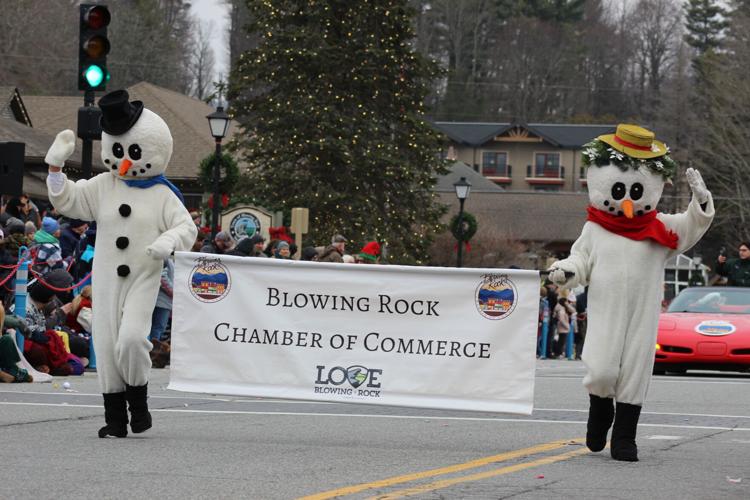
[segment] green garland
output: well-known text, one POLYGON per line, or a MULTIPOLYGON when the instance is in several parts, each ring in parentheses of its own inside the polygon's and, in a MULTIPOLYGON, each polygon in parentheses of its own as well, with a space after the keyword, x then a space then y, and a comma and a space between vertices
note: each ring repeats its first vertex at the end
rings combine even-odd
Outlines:
MULTIPOLYGON (((228 153, 222 153, 221 157, 220 180, 220 193, 231 194, 238 182, 240 177, 240 172, 236 161, 228 153)), ((205 192, 213 192, 213 178, 216 154, 212 153, 201 161, 200 166, 199 178, 198 179, 201 186, 205 192)))
POLYGON ((613 148, 608 144, 598 139, 594 140, 584 145, 582 153, 583 163, 587 168, 593 165, 601 167, 612 164, 624 171, 631 169, 636 170, 640 168, 645 167, 660 175, 666 180, 672 179, 676 173, 677 166, 673 159, 669 156, 669 148, 667 148, 667 153, 662 156, 654 158, 646 159, 633 158, 613 148))
POLYGON ((461 228, 458 223, 458 215, 453 216, 450 222, 450 226, 451 232, 456 240, 468 242, 476 233, 478 224, 476 219, 470 212, 463 212, 462 219, 463 231, 461 234, 461 228))

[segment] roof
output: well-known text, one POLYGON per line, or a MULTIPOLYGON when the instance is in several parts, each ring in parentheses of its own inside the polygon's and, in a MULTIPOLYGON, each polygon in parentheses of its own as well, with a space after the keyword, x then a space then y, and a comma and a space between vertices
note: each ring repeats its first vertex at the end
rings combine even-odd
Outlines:
MULTIPOLYGON (((185 179, 198 178, 201 160, 215 151, 215 142, 210 132, 206 116, 216 110, 202 101, 146 82, 141 82, 127 88, 131 100, 141 100, 147 108, 159 115, 168 125, 174 140, 174 150, 167 173, 168 178, 185 179)), ((82 98, 78 96, 27 96, 25 102, 36 127, 53 135, 66 128, 76 130, 77 110, 82 104, 82 98)), ((229 140, 238 130, 238 125, 231 121, 225 141, 229 140)), ((94 141, 94 163, 100 162, 100 141, 94 141)))
POLYGON ((455 193, 455 189, 454 184, 459 181, 461 177, 465 177, 467 181, 471 184, 471 193, 484 192, 503 192, 504 189, 477 172, 466 164, 457 160, 449 167, 450 171, 446 174, 438 177, 434 190, 437 192, 446 192, 455 193))
POLYGON ((0 86, 0 117, 8 118, 32 127, 32 124, 26 108, 16 87, 0 86))
POLYGON ((518 127, 523 128, 553 145, 561 148, 574 149, 579 148, 599 135, 614 133, 616 125, 558 124, 531 123, 527 124, 469 122, 434 122, 434 126, 445 134, 453 141, 470 146, 480 146, 513 128, 518 127))
MULTIPOLYGON (((494 228, 510 240, 521 240, 545 243, 558 242, 572 243, 579 236, 587 217, 586 208, 589 202, 587 193, 504 191, 499 193, 475 192, 473 188, 465 203, 465 209, 476 217, 478 224, 477 237, 481 237, 482 228, 494 228)), ((442 192, 438 194, 442 202, 451 205, 449 214, 458 212, 458 202, 455 195, 442 192)))
MULTIPOLYGON (((54 140, 54 136, 43 131, 28 126, 11 119, 0 116, 0 142, 19 142, 25 144, 25 167, 23 185, 24 191, 35 197, 46 198, 47 192, 45 181, 47 168, 44 159, 49 148, 54 140), (39 167, 39 172, 31 171, 29 166, 35 166, 39 167)), ((82 149, 81 144, 78 143, 71 158, 66 161, 67 168, 80 169, 82 149)))

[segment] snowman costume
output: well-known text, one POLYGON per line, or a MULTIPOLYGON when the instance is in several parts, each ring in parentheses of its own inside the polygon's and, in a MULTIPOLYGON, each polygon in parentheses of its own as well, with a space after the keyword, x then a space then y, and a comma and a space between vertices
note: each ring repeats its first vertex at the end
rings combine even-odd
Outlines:
POLYGON ((71 182, 60 170, 75 148, 75 137, 72 131, 66 130, 58 134, 45 159, 50 167, 47 183, 51 202, 60 213, 71 218, 97 221, 97 243, 92 272, 93 310, 92 336, 97 355, 97 369, 104 400, 106 426, 99 431, 99 436, 126 437, 128 420, 126 401, 131 413, 131 429, 135 434, 151 428, 151 418, 147 405, 147 386, 151 363, 149 352, 152 346, 148 339, 151 319, 159 288, 163 260, 176 250, 189 250, 196 238, 196 227, 183 204, 178 190, 163 175, 172 154, 173 142, 169 129, 164 121, 137 101, 129 102, 127 91, 121 90, 103 96, 99 102, 102 113, 102 162, 111 169, 92 178, 71 182))
POLYGON ((656 213, 656 208, 665 184, 674 174, 676 167, 664 144, 655 140, 652 132, 634 125, 619 125, 616 133, 599 137, 584 148, 584 164, 588 164, 587 179, 590 202, 588 219, 568 258, 555 262, 550 268, 550 279, 561 286, 571 288, 588 285, 588 328, 582 356, 587 372, 583 382, 591 397, 587 433, 587 446, 593 451, 601 451, 606 445, 607 432, 614 422, 611 444, 611 456, 617 460, 637 461, 636 427, 652 374, 663 284, 663 271, 666 260, 691 248, 709 228, 714 215, 713 200, 698 171, 687 168, 686 175, 692 191, 692 199, 685 213, 675 214, 656 213))

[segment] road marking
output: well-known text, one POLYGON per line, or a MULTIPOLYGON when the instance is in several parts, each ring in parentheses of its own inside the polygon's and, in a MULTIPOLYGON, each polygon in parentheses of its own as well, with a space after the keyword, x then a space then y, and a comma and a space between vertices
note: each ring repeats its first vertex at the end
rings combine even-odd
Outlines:
POLYGON ((568 459, 585 454, 590 453, 588 449, 584 448, 528 462, 521 463, 497 469, 461 477, 437 481, 423 485, 396 491, 383 495, 379 495, 368 500, 376 499, 379 500, 390 500, 419 494, 445 488, 462 483, 479 480, 515 472, 538 466, 550 464, 568 459))
POLYGON ((345 495, 349 495, 370 489, 391 486, 403 483, 462 471, 512 459, 554 450, 566 446, 571 443, 580 444, 581 440, 560 440, 527 448, 512 451, 446 467, 398 476, 377 481, 350 486, 302 497, 298 500, 323 500, 345 495))
POLYGON ((676 440, 683 439, 683 437, 682 436, 660 435, 652 435, 650 436, 646 436, 645 439, 654 440, 676 440))
MULTIPOLYGON (((149 395, 149 399, 155 400, 159 399, 192 400, 222 402, 250 404, 261 404, 265 403, 280 404, 289 404, 312 405, 316 404, 325 405, 343 405, 352 404, 344 402, 340 403, 325 401, 295 400, 263 399, 243 399, 210 397, 188 396, 175 396, 149 395)), ((685 413, 642 411, 640 415, 659 415, 685 417, 726 418, 739 419, 750 419, 750 415, 705 414, 701 413, 685 413)), ((75 397, 77 396, 96 397, 101 398, 101 393, 55 392, 45 392, 0 390, 0 394, 43 395, 49 395, 75 397)), ((551 408, 534 408, 533 412, 555 412, 588 413, 589 409, 551 408)), ((418 417, 421 418, 434 418, 429 416, 418 417)), ((487 420, 496 420, 498 419, 487 418, 487 420)), ((458 418, 471 418, 469 417, 455 417, 458 418)))
MULTIPOLYGON (((212 414, 241 415, 281 416, 316 417, 357 418, 392 419, 435 421, 468 421, 506 423, 572 424, 577 425, 586 425, 587 421, 556 420, 513 418, 452 417, 440 416, 412 415, 362 414, 332 413, 298 412, 227 410, 214 410, 171 408, 149 408, 150 412, 212 414)), ((654 424, 638 423, 639 427, 709 430, 750 431, 750 427, 746 428, 739 427, 703 426, 665 424, 654 424)), ((87 405, 62 403, 0 402, 0 405, 35 406, 42 406, 72 408, 103 408, 103 405, 87 405)))
MULTIPOLYGON (((729 418, 750 419, 750 416, 746 415, 733 415, 711 414, 689 413, 658 412, 642 411, 640 415, 656 415, 679 416, 709 417, 712 418, 729 418)), ((562 409, 540 408, 534 408, 534 412, 540 411, 555 412, 565 412, 588 413, 588 409, 562 409)))

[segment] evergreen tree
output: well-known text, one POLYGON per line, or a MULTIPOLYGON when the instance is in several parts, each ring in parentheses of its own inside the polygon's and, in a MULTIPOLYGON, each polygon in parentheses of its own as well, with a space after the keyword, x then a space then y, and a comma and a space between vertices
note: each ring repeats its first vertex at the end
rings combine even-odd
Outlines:
POLYGON ((688 32, 685 36, 686 42, 697 51, 699 57, 707 52, 712 51, 720 46, 723 32, 728 26, 727 11, 715 0, 690 0, 684 6, 686 18, 686 28, 688 32))
POLYGON ((232 110, 244 129, 236 145, 249 166, 248 181, 254 186, 254 195, 269 208, 288 212, 294 207, 310 208, 310 244, 327 244, 334 233, 345 234, 355 247, 373 238, 388 247, 388 261, 400 263, 424 263, 433 237, 442 228, 439 222, 444 211, 432 189, 436 174, 445 173, 445 163, 439 159, 441 148, 440 137, 424 119, 423 101, 438 70, 436 65, 415 52, 411 44, 413 13, 406 0, 279 0, 273 1, 247 0, 249 36, 258 35, 259 45, 241 55, 232 77, 232 110))

